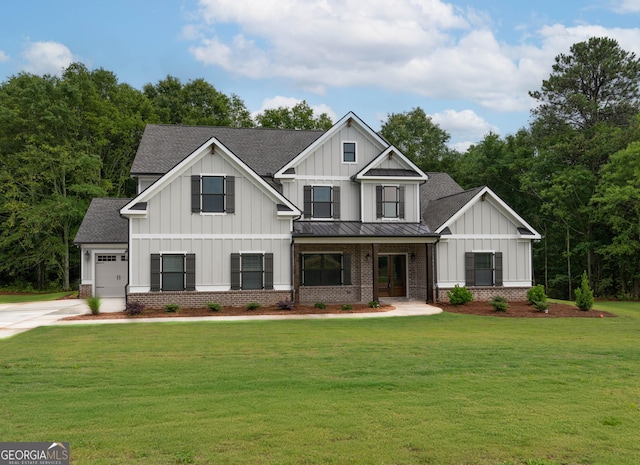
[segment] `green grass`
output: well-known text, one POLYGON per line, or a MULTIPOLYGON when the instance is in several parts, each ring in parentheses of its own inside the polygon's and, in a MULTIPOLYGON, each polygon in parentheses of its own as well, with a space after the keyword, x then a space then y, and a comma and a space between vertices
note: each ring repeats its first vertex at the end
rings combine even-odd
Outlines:
POLYGON ((35 302, 57 300, 69 296, 75 292, 68 292, 48 293, 39 293, 17 294, 4 294, 0 293, 0 304, 7 303, 14 303, 35 302))
POLYGON ((56 327, 41 328, 0 341, 0 437, 4 441, 70 441, 73 464, 295 464, 610 465, 637 464, 640 453, 640 382, 640 303, 597 303, 596 307, 617 313, 619 318, 555 319, 511 319, 448 314, 426 317, 350 320, 299 320, 263 322, 166 323, 56 327))

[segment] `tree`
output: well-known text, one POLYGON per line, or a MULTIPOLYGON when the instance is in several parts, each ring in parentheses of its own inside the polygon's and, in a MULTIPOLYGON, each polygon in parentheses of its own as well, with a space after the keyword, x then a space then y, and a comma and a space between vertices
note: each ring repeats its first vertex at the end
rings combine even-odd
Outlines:
POLYGON ((640 95, 640 62, 634 54, 623 50, 613 38, 590 38, 588 41, 577 43, 570 47, 570 54, 561 54, 556 57, 549 79, 543 81, 541 90, 528 93, 541 104, 532 111, 537 120, 545 122, 550 129, 567 125, 574 129, 581 130, 589 129, 602 122, 608 122, 616 126, 626 126, 638 111, 640 95))
POLYGON ((386 122, 382 125, 381 132, 382 136, 415 163, 424 171, 448 171, 444 167, 448 165, 452 159, 457 158, 458 154, 448 148, 446 144, 450 139, 450 135, 436 124, 421 108, 417 107, 406 113, 389 114, 386 122))
POLYGON ((640 297, 640 263, 637 259, 640 255, 640 142, 634 142, 625 149, 613 155, 610 160, 601 170, 601 177, 597 186, 596 193, 591 200, 591 206, 595 211, 596 217, 607 227, 605 232, 611 240, 602 244, 597 251, 607 261, 609 273, 616 278, 617 286, 613 286, 614 282, 611 279, 612 291, 624 296, 630 295, 636 298, 640 297))
POLYGON ((307 130, 327 130, 334 124, 325 112, 316 117, 312 108, 311 109, 305 100, 291 107, 279 107, 275 109, 267 109, 256 116, 256 120, 259 126, 269 128, 307 130))
POLYGON ((614 39, 594 38, 573 45, 569 54, 561 54, 556 57, 549 79, 543 81, 541 90, 529 93, 540 103, 532 112, 531 132, 536 149, 536 156, 529 171, 522 178, 528 190, 540 199, 540 211, 544 221, 545 247, 556 248, 563 241, 566 247, 563 253, 556 249, 551 253, 550 268, 560 271, 561 260, 566 260, 564 275, 558 274, 551 281, 551 289, 559 290, 553 283, 563 281, 570 294, 573 286, 571 268, 585 268, 594 283, 602 273, 603 265, 596 253, 609 240, 591 202, 596 190, 602 166, 606 164, 611 156, 639 137, 638 124, 635 117, 640 107, 640 63, 633 54, 622 50, 614 39))

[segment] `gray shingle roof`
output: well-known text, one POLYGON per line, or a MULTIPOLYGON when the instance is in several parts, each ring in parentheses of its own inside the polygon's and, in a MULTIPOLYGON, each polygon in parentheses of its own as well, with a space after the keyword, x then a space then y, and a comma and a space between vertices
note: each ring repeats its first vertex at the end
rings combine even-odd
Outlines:
POLYGON ((423 220, 434 232, 465 205, 484 188, 479 186, 478 188, 467 190, 437 199, 428 201, 426 205, 423 203, 423 220))
POLYGON ((280 129, 215 127, 171 125, 147 125, 131 169, 131 175, 152 174, 163 174, 167 172, 212 137, 215 137, 259 175, 263 176, 274 173, 301 152, 322 135, 325 131, 284 130, 280 129))
POLYGON ((126 218, 122 218, 119 213, 121 208, 131 201, 131 199, 116 198, 96 198, 92 200, 74 240, 74 244, 107 243, 128 243, 128 222, 126 218))
POLYGON ((362 223, 355 221, 329 221, 323 222, 303 221, 299 221, 294 224, 293 237, 303 237, 307 236, 320 237, 400 237, 427 236, 435 236, 429 228, 424 223, 362 223))

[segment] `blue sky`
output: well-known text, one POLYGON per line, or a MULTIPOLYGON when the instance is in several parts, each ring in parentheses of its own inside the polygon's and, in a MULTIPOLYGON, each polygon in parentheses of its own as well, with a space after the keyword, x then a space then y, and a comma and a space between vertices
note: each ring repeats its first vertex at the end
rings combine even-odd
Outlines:
POLYGON ((115 73, 121 81, 138 88, 172 75, 185 82, 202 77, 226 94, 238 94, 252 113, 305 100, 318 112, 326 111, 335 120, 352 110, 377 130, 390 113, 406 112, 419 105, 452 136, 451 145, 461 149, 480 140, 490 130, 505 136, 528 124, 531 105, 527 91, 539 89, 543 79, 549 76, 555 55, 568 52, 570 45, 596 35, 615 38, 623 48, 640 56, 640 0, 451 0, 109 0, 23 0, 4 3, 0 17, 0 82, 22 72, 57 74, 72 61, 80 61, 92 69, 101 67, 115 73))

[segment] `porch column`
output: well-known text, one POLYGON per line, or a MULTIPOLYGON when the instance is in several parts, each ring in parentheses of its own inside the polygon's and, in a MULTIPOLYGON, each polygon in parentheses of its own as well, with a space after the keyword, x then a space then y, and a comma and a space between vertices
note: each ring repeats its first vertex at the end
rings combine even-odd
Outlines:
POLYGON ((300 245, 294 243, 292 247, 293 251, 291 259, 292 281, 294 297, 294 303, 299 304, 300 302, 300 294, 299 290, 300 282, 300 273, 299 269, 300 259, 300 245))
POLYGON ((434 275, 435 271, 434 254, 434 243, 426 243, 426 260, 427 274, 426 272, 427 280, 427 303, 435 303, 434 288, 434 275))
POLYGON ((373 301, 379 301, 379 285, 378 272, 379 274, 378 265, 378 244, 372 244, 372 250, 371 255, 372 263, 371 263, 373 274, 372 272, 373 280, 373 301))

